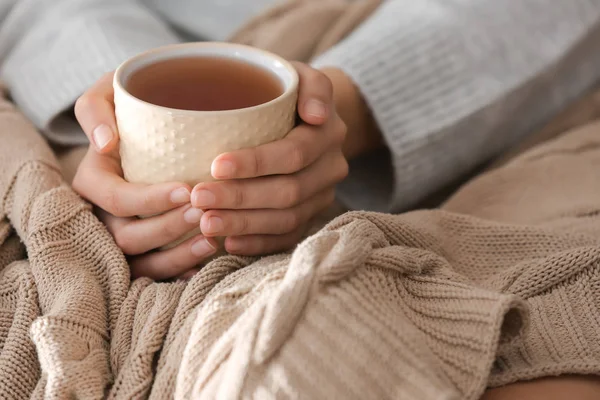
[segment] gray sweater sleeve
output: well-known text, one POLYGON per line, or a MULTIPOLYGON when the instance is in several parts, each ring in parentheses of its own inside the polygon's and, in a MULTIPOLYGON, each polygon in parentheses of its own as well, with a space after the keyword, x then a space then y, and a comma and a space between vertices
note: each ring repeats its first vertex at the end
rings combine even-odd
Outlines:
POLYGON ((9 7, 6 0, 0 0, 4 7, 0 9, 5 14, 0 29, 0 77, 7 85, 15 102, 26 115, 55 142, 66 144, 87 143, 86 138, 71 118, 61 118, 60 113, 70 108, 75 100, 103 74, 114 69, 125 59, 150 48, 179 41, 177 36, 145 7, 132 0, 18 0, 9 7))
MULTIPOLYGON (((385 211, 399 211, 413 206, 425 197, 518 140, 593 84, 600 76, 600 0, 386 0, 373 16, 348 38, 316 61, 314 65, 340 67, 354 80, 370 106, 385 138, 389 152, 352 162, 350 178, 340 186, 340 197, 352 208, 385 211)), ((61 112, 71 107, 75 99, 104 73, 113 69, 123 60, 146 49, 179 41, 178 37, 146 7, 133 0, 0 0, 0 79, 6 81, 15 101, 28 117, 54 141, 68 144, 85 143, 86 139, 71 118, 60 118, 61 112)), ((155 9, 190 31, 196 22, 189 4, 214 3, 192 0, 152 0, 155 9)), ((247 0, 230 0, 227 7, 234 7, 234 3, 249 4, 247 0)), ((216 36, 227 34, 229 27, 216 36)), ((277 0, 259 0, 267 4, 277 0)))
POLYGON ((600 0, 478 0, 388 0, 353 34, 313 63, 317 67, 332 66, 344 70, 354 81, 366 99, 385 138, 389 151, 351 162, 350 177, 339 188, 339 197, 352 208, 385 211, 399 211, 407 209, 521 138, 595 83, 600 77, 600 0))

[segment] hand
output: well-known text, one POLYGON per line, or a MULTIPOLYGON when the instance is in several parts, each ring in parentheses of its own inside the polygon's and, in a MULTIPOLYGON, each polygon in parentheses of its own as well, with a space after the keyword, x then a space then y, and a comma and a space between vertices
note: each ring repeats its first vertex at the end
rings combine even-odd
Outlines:
POLYGON ((292 247, 302 236, 309 220, 333 202, 335 185, 347 176, 348 166, 342 150, 346 135, 346 126, 338 114, 334 103, 332 82, 326 75, 303 64, 294 63, 300 76, 298 112, 303 123, 294 129, 283 139, 260 146, 219 155, 212 163, 211 173, 219 181, 202 183, 195 186, 191 195, 192 206, 205 211, 199 224, 205 237, 226 236, 225 249, 232 254, 257 255, 275 252, 292 247))
POLYGON ((149 276, 155 279, 165 279, 177 276, 188 276, 194 272, 194 266, 213 253, 217 244, 211 236, 231 236, 224 242, 229 252, 241 254, 262 254, 290 247, 298 241, 308 220, 333 200, 333 186, 347 174, 347 165, 340 146, 349 158, 380 145, 380 136, 362 98, 348 77, 341 70, 331 69, 321 73, 301 64, 296 64, 301 78, 298 111, 304 122, 283 140, 253 149, 220 155, 214 162, 214 175, 225 181, 197 186, 191 197, 198 209, 185 204, 190 188, 179 182, 151 186, 130 184, 123 180, 117 148, 118 140, 113 104, 112 73, 105 76, 76 102, 76 116, 92 144, 76 175, 73 185, 78 192, 100 208, 99 215, 126 255, 131 255, 132 276, 149 276), (200 220, 207 237, 198 236, 168 251, 151 252, 198 225, 200 220), (200 195, 203 187, 216 196, 205 217, 200 208, 200 200, 213 200, 200 195), (218 169, 219 161, 230 161, 235 169, 229 177, 218 169), (353 127, 344 143, 346 129, 336 109, 353 127), (308 105, 313 98, 322 104, 314 112, 308 105), (160 216, 139 220, 134 215, 151 215, 167 212, 160 216), (220 217, 223 229, 219 231, 219 221, 215 224, 211 216, 220 217), (279 196, 265 196, 264 188, 270 193, 275 193, 272 184, 279 196), (332 81, 335 88, 335 99, 332 99, 332 81))
POLYGON ((193 268, 215 252, 218 243, 213 239, 206 239, 200 234, 171 249, 163 251, 152 251, 172 242, 198 226, 203 212, 190 206, 190 187, 183 183, 176 182, 153 185, 146 185, 127 183, 123 178, 117 146, 118 138, 114 112, 112 78, 112 73, 103 77, 78 100, 75 106, 75 115, 92 144, 80 165, 73 182, 73 188, 83 197, 98 207, 98 215, 114 238, 116 243, 129 258, 133 277, 146 276, 159 280, 167 279, 182 275, 186 277, 193 268), (137 215, 156 215, 160 215, 138 220, 137 215))

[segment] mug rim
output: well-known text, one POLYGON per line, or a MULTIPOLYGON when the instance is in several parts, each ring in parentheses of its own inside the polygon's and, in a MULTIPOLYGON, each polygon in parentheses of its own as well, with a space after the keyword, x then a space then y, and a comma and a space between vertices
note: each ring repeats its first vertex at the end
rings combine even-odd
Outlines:
MULTIPOLYGON (((191 114, 195 115, 202 114, 216 114, 223 115, 227 114, 251 111, 271 106, 282 101, 290 95, 297 92, 299 81, 298 73, 291 63, 283 58, 271 52, 254 47, 240 44, 221 42, 192 42, 188 43, 173 44, 157 47, 143 52, 129 58, 120 64, 115 71, 113 79, 113 87, 116 93, 117 90, 131 100, 143 105, 159 109, 172 114, 191 114), (233 109, 204 111, 200 110, 190 110, 166 107, 151 103, 132 95, 125 87, 123 81, 123 75, 128 67, 132 64, 136 62, 152 56, 158 54, 173 50, 189 48, 212 48, 222 48, 239 49, 249 52, 253 52, 274 60, 280 63, 290 74, 291 78, 291 82, 280 95, 270 101, 253 106, 233 109)), ((273 75, 273 71, 258 65, 259 68, 268 71, 273 75)), ((168 57, 164 60, 175 59, 179 57, 168 57)), ((188 55, 192 57, 197 56, 192 52, 188 55)), ((153 63, 149 63, 144 65, 145 67, 153 63)), ((133 71, 138 72, 139 68, 133 71)))

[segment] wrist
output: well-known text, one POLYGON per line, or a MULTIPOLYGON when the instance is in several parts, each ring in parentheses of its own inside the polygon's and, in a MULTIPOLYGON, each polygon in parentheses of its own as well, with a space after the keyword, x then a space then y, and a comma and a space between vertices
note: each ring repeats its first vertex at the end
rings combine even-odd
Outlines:
POLYGON ((382 138, 381 133, 373 117, 371 112, 359 90, 350 78, 342 70, 335 68, 325 68, 321 70, 331 81, 334 89, 333 95, 336 111, 345 123, 347 127, 347 133, 346 140, 343 147, 343 152, 347 159, 351 159, 378 148, 382 145, 382 138))

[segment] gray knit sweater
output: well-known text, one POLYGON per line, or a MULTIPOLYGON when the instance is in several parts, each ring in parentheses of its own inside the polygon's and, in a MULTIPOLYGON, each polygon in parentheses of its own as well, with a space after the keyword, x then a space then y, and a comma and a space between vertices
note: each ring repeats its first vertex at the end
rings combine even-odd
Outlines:
MULTIPOLYGON (((352 162, 350 178, 340 186, 340 197, 352 208, 391 211, 406 209, 483 161, 514 143, 600 79, 600 0, 387 0, 377 12, 352 35, 315 62, 315 66, 332 66, 341 68, 353 79, 367 100, 384 135, 390 156, 378 154, 352 162)), ((85 143, 85 137, 73 122, 61 115, 73 105, 75 99, 103 73, 113 69, 127 57, 152 47, 185 40, 224 40, 246 20, 278 0, 0 0, 0 78, 6 82, 18 107, 53 141, 68 144, 85 143)))

